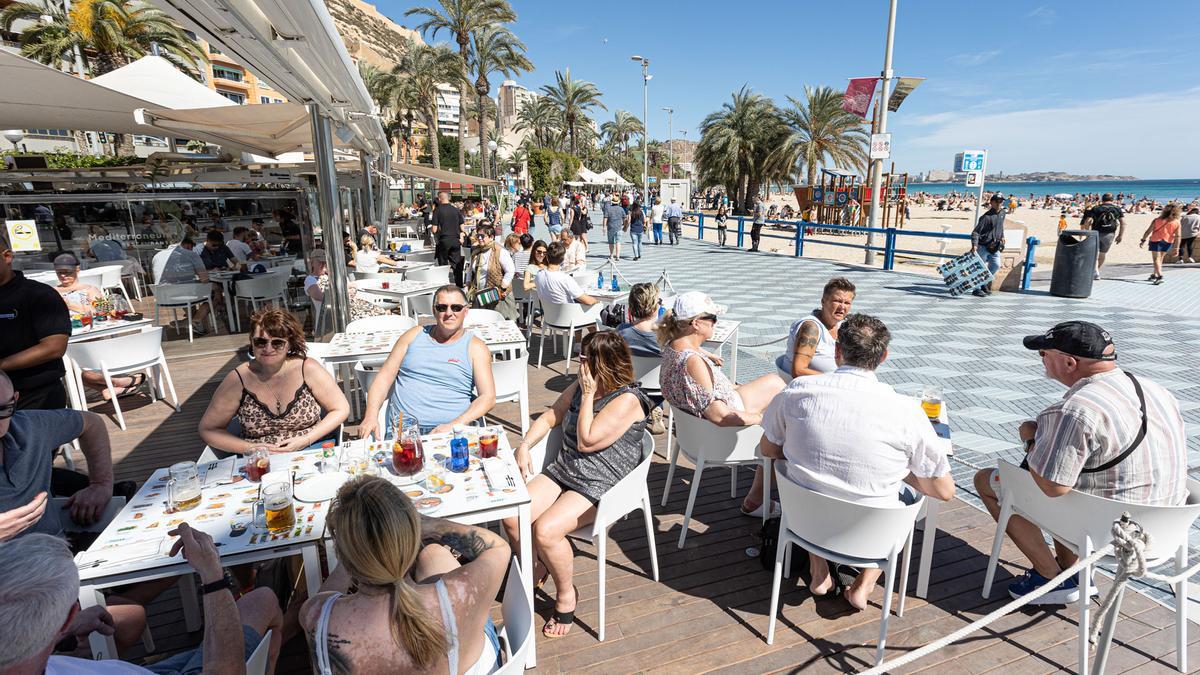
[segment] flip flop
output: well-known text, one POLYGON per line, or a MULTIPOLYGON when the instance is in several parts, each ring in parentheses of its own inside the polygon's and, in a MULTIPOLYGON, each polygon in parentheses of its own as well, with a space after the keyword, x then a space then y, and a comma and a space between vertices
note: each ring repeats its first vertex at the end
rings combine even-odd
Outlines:
MULTIPOLYGON (((561 625, 571 626, 574 622, 575 609, 568 611, 561 611, 554 609, 550 620, 543 626, 542 633, 545 638, 550 639, 556 639, 566 637, 570 632, 559 634, 547 633, 548 629, 561 625)), ((578 603, 578 595, 576 587, 576 610, 578 603)))

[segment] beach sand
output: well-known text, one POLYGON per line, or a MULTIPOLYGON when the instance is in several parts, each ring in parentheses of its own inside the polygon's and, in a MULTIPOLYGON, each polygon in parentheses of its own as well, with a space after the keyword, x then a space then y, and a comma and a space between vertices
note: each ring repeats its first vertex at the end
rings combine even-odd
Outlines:
MULTIPOLYGON (((1007 229, 1020 225, 1026 226, 1028 234, 1040 240, 1035 255, 1036 261, 1044 264, 1040 269, 1049 269, 1054 258, 1059 209, 1032 209, 1022 205, 1006 218, 1007 229)), ((933 205, 919 206, 910 206, 912 218, 905 223, 904 230, 959 233, 969 235, 973 227, 974 211, 936 211, 933 205)), ((1112 246, 1105 263, 1149 263, 1151 254, 1138 246, 1138 242, 1155 215, 1144 213, 1125 215, 1126 228, 1122 243, 1112 246)), ((807 237, 804 247, 805 256, 860 264, 864 263, 864 250, 839 246, 823 245, 812 239, 825 239, 841 243, 865 244, 866 234, 856 235, 820 235, 807 237)), ((905 256, 897 254, 896 269, 936 275, 935 267, 939 259, 920 256, 905 256)), ((789 237, 789 241, 764 237, 761 249, 791 255, 794 250, 791 231, 768 226, 763 233, 789 237)), ((939 238, 900 236, 897 248, 938 252, 942 245, 939 238)), ((946 240, 944 252, 953 256, 968 251, 970 247, 967 240, 946 240)), ((716 241, 715 212, 705 210, 705 241, 716 241)), ((773 194, 769 204, 796 206, 795 198, 773 194)), ((731 217, 728 222, 728 244, 736 245, 737 219, 731 217)), ((751 218, 746 216, 744 246, 749 249, 751 218)), ((1078 228, 1080 217, 1068 217, 1068 230, 1078 228)), ((876 236, 876 245, 883 247, 883 235, 876 236)), ((879 253, 874 264, 881 267, 883 255, 879 253)), ((688 235, 694 237, 694 231, 689 228, 688 235)), ((1008 242, 1008 249, 1012 249, 1014 242, 1008 242)))

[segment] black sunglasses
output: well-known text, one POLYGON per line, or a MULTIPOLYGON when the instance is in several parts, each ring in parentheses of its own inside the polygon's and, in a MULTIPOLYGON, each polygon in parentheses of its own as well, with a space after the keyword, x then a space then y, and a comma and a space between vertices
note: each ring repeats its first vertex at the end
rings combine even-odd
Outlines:
POLYGON ((15 397, 4 405, 0 405, 0 420, 11 418, 15 411, 16 402, 15 397))
POLYGON ((456 313, 463 311, 467 306, 464 304, 434 304, 434 310, 439 313, 443 313, 449 311, 456 313))
POLYGON ((253 346, 260 349, 270 345, 273 349, 278 350, 286 348, 288 345, 288 340, 280 338, 275 338, 269 339, 267 338, 257 337, 252 339, 253 346))

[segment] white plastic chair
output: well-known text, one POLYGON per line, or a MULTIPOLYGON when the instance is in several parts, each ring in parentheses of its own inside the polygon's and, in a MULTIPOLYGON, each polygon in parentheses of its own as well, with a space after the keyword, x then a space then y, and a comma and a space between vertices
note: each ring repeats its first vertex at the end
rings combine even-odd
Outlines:
POLYGON ((320 336, 324 334, 325 330, 323 325, 326 318, 324 311, 323 302, 309 297, 313 316, 313 333, 314 337, 320 336))
MULTIPOLYGON (((1126 513, 1150 535, 1145 555, 1148 567, 1162 566, 1174 558, 1176 574, 1188 568, 1188 535, 1193 523, 1200 517, 1200 482, 1189 479, 1187 503, 1177 506, 1155 506, 1122 502, 1075 491, 1056 498, 1048 497, 1034 481, 1030 472, 1002 460, 998 464, 1000 479, 1000 511, 982 594, 985 599, 989 597, 1008 521, 1014 515, 1022 516, 1070 548, 1083 559, 1112 542, 1112 524, 1126 513)), ((1091 574, 1091 566, 1084 566, 1079 575, 1079 658, 1077 672, 1088 672, 1088 644, 1091 574)), ((1187 672, 1188 581, 1184 580, 1174 586, 1176 609, 1176 655, 1180 672, 1187 672)), ((1112 562, 1116 559, 1107 555, 1101 562, 1112 562)))
MULTIPOLYGON (((428 282, 434 282, 447 284, 451 283, 450 278, 451 266, 445 265, 407 271, 405 275, 405 280, 428 282)), ((407 259, 412 260, 414 254, 410 254, 407 259)))
POLYGON ((606 549, 609 528, 634 510, 641 509, 643 513, 654 582, 659 580, 659 573, 655 542, 655 532, 647 483, 648 472, 654 453, 654 441, 649 431, 644 431, 642 439, 642 462, 602 496, 596 508, 595 521, 568 534, 569 537, 591 541, 597 550, 599 619, 598 628, 598 637, 601 642, 605 639, 605 617, 606 597, 605 588, 606 566, 606 549))
POLYGON ((152 279, 154 284, 159 284, 166 265, 167 261, 176 245, 172 245, 166 249, 158 251, 153 255, 151 263, 152 279))
POLYGON ((523 277, 514 277, 512 287, 514 301, 520 312, 520 316, 524 320, 527 327, 526 331, 528 334, 528 325, 532 318, 534 303, 537 296, 535 291, 525 291, 523 277))
MULTIPOLYGON (((169 391, 175 412, 179 411, 178 400, 169 371, 166 359, 161 348, 162 327, 153 327, 143 332, 106 339, 83 342, 68 345, 67 355, 74 360, 81 372, 99 372, 103 375, 107 388, 113 395, 111 400, 120 428, 126 429, 116 390, 112 382, 112 376, 144 371, 151 386, 152 400, 159 400, 165 388, 169 391)), ((80 380, 79 387, 82 392, 83 386, 80 380)))
POLYGON ((411 313, 410 316, 414 319, 418 319, 421 317, 433 317, 433 306, 434 294, 427 293, 422 295, 412 296, 408 298, 409 309, 411 313))
POLYGON ((353 271, 355 281, 356 280, 373 279, 397 279, 397 274, 380 272, 353 271))
POLYGON ((105 274, 103 269, 99 268, 84 270, 80 270, 78 274, 78 283, 93 286, 99 289, 103 289, 103 285, 105 280, 105 274))
POLYGON ((276 301, 282 306, 286 306, 286 297, 288 274, 272 272, 258 277, 237 281, 233 305, 236 317, 236 322, 240 324, 240 301, 249 302, 252 308, 252 312, 256 312, 261 304, 275 305, 276 301))
POLYGON ((347 325, 346 332, 369 332, 392 331, 406 331, 417 325, 416 320, 409 317, 393 315, 382 315, 362 318, 351 322, 347 325))
POLYGON ((524 351, 520 356, 504 360, 492 359, 492 370, 496 393, 496 403, 515 402, 519 403, 521 435, 525 435, 528 429, 529 411, 528 376, 528 352, 524 351))
POLYGON ((767 644, 773 644, 775 623, 785 562, 790 569, 790 544, 795 544, 830 562, 862 568, 881 569, 885 578, 880 633, 876 654, 876 666, 883 660, 894 585, 898 575, 900 584, 897 616, 902 618, 908 576, 909 556, 916 517, 926 497, 918 494, 913 504, 885 507, 864 505, 815 492, 799 485, 786 476, 786 463, 779 461, 778 486, 782 511, 773 577, 767 644))
POLYGON ((762 458, 758 451, 758 445, 763 433, 761 426, 720 427, 705 419, 681 412, 674 420, 676 427, 677 437, 671 450, 670 465, 661 503, 664 507, 668 500, 680 451, 695 464, 690 493, 677 547, 683 548, 704 468, 714 466, 728 466, 731 470, 731 497, 737 497, 737 466, 761 464, 764 469, 764 523, 769 516, 770 474, 770 460, 762 458))
POLYGON ((501 607, 503 622, 501 633, 506 658, 503 666, 493 672, 493 675, 519 675, 525 672, 528 654, 534 643, 533 623, 534 619, 534 609, 525 592, 526 579, 515 555, 510 564, 501 607))
POLYGON ((119 265, 107 265, 88 268, 87 273, 100 273, 100 283, 96 286, 103 291, 117 291, 124 295, 128 301, 128 293, 125 288, 122 281, 122 276, 123 266, 119 265))
POLYGON ((247 675, 266 675, 269 658, 269 649, 273 631, 269 629, 264 635, 246 663, 245 668, 247 675))
POLYGON ((407 261, 420 262, 435 262, 435 252, 431 250, 422 250, 404 254, 397 254, 407 261))
POLYGON ((465 323, 468 328, 473 325, 483 325, 499 323, 505 319, 498 311, 494 310, 478 308, 471 308, 468 312, 465 323))
POLYGON ((567 363, 565 369, 566 374, 570 372, 573 341, 575 331, 598 324, 602 307, 600 303, 585 307, 586 306, 576 303, 558 304, 542 303, 543 312, 542 323, 539 329, 540 338, 538 366, 540 370, 544 348, 544 344, 547 331, 552 335, 565 335, 567 339, 565 355, 567 363))
POLYGON ((176 334, 181 334, 178 326, 176 310, 182 308, 186 310, 189 342, 193 342, 192 308, 205 304, 209 306, 209 317, 213 332, 216 333, 215 309, 212 300, 212 287, 210 283, 204 282, 165 284, 157 284, 150 286, 155 298, 155 324, 159 326, 161 309, 166 308, 172 310, 172 319, 176 324, 176 334))
MULTIPOLYGON (((635 378, 640 382, 642 391, 653 396, 661 396, 660 374, 662 361, 660 357, 654 357, 631 355, 635 378)), ((674 407, 664 400, 664 404, 667 410, 668 418, 666 424, 667 433, 664 453, 669 453, 672 446, 674 429, 674 407)), ((665 498, 662 505, 665 505, 665 498)))

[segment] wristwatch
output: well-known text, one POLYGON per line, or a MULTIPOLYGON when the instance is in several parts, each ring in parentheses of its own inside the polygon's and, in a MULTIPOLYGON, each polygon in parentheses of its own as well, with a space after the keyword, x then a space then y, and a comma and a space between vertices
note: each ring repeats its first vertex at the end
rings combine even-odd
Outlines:
POLYGON ((206 595, 223 590, 228 590, 233 594, 234 586, 228 576, 223 576, 223 577, 213 582, 203 585, 201 588, 202 595, 206 595))

